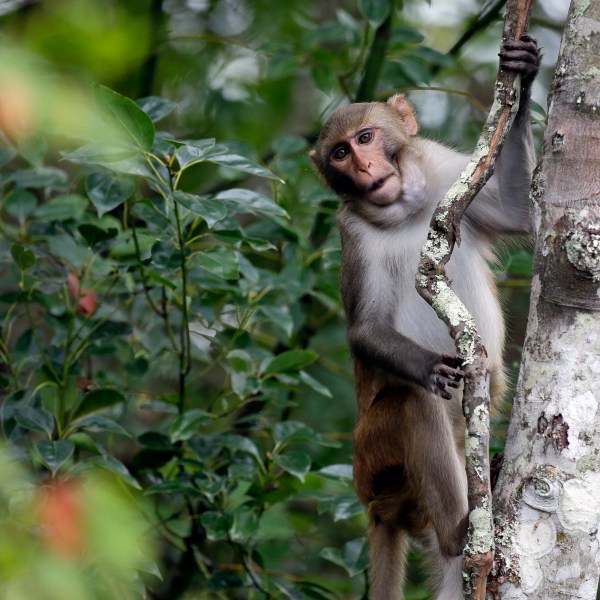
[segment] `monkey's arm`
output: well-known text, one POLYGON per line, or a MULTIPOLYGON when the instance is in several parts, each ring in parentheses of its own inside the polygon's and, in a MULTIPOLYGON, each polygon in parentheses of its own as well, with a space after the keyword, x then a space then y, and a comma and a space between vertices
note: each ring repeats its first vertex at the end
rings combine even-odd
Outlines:
POLYGON ((447 399, 451 398, 445 386, 456 388, 464 374, 460 369, 462 358, 455 354, 439 354, 426 349, 395 329, 393 314, 396 303, 394 284, 386 270, 382 268, 374 258, 375 253, 368 251, 369 245, 364 238, 365 229, 371 226, 351 217, 343 208, 338 214, 338 222, 342 239, 343 257, 340 274, 340 286, 348 323, 348 342, 354 356, 368 365, 378 368, 387 373, 415 383, 447 399))
POLYGON ((363 361, 388 373, 417 384, 447 400, 453 398, 445 387, 458 388, 464 373, 460 368, 463 358, 456 354, 440 354, 424 349, 412 340, 393 329, 391 325, 374 320, 350 325, 348 331, 348 339, 353 355, 363 361))
POLYGON ((529 104, 532 83, 537 73, 541 58, 535 39, 525 32, 519 41, 512 40, 505 43, 500 62, 501 67, 522 74, 521 94, 519 108, 515 120, 497 160, 495 172, 493 176, 470 206, 466 214, 476 229, 488 235, 529 233, 531 229, 529 210, 529 189, 536 158, 531 129, 529 104))

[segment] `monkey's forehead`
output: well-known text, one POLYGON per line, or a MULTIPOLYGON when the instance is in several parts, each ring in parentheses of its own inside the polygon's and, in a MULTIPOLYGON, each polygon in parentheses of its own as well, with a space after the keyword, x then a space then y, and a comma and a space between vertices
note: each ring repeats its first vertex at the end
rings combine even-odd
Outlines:
POLYGON ((326 138, 338 138, 351 134, 364 127, 368 124, 372 124, 375 115, 378 111, 378 103, 356 103, 337 109, 326 122, 322 130, 320 137, 322 140, 326 138))
POLYGON ((371 103, 356 103, 337 109, 331 116, 324 125, 317 142, 317 150, 324 154, 337 143, 354 135, 359 130, 368 127, 375 127, 383 125, 391 120, 396 121, 397 117, 394 111, 385 103, 375 102, 371 103))

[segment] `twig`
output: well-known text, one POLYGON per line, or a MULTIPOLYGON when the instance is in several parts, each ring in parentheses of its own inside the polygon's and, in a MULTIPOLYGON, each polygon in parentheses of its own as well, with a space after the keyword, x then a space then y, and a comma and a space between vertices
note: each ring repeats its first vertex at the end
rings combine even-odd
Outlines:
POLYGON ((354 101, 357 102, 367 102, 372 101, 386 56, 392 30, 393 6, 393 2, 390 2, 390 6, 389 13, 385 20, 375 29, 373 41, 365 65, 363 73, 354 101))
MULTIPOLYGON (((489 391, 486 353, 472 317, 462 303, 450 288, 445 272, 445 267, 459 238, 460 222, 465 211, 473 199, 493 173, 496 159, 518 109, 520 78, 510 71, 499 71, 496 82, 494 100, 471 161, 440 203, 432 217, 428 238, 421 255, 416 281, 418 292, 434 309, 440 318, 446 323, 460 353, 465 357, 465 370, 467 374, 463 397, 463 410, 467 423, 466 441, 469 518, 469 536, 464 552, 465 600, 481 600, 485 598, 487 576, 492 565, 494 545, 489 466, 489 391)), ((533 0, 510 0, 507 4, 503 37, 518 39, 528 26, 533 0)))

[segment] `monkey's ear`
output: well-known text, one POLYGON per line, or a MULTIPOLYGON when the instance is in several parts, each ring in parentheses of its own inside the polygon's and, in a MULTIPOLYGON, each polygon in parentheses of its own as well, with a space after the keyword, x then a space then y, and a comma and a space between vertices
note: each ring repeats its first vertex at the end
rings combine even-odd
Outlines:
POLYGON ((418 124, 412 109, 406 100, 404 96, 400 94, 396 94, 387 100, 387 104, 397 112, 403 123, 406 134, 410 136, 415 135, 418 131, 418 124))

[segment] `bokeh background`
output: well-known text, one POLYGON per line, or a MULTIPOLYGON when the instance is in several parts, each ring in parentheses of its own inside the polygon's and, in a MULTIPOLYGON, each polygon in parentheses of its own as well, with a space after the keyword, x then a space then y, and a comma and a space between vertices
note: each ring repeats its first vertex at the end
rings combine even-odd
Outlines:
MULTIPOLYGON (((367 586, 364 512, 352 492, 350 432, 355 418, 354 392, 337 281, 341 246, 334 221, 337 201, 314 174, 307 152, 332 110, 353 100, 383 100, 400 90, 416 108, 422 134, 469 152, 490 107, 502 26, 502 2, 387 0, 1 0, 0 15, 0 383, 3 450, 0 477, 0 599, 191 598, 365 598, 367 586)), ((500 245, 495 270, 508 317, 507 363, 515 377, 526 320, 531 259, 528 240, 500 245)), ((568 6, 567 0, 537 1, 530 29, 544 51, 543 64, 533 92, 534 131, 539 149, 545 121, 546 99, 568 6)), ((423 579, 427 568, 416 547, 409 563, 408 600, 430 598, 423 579)), ((497 421, 492 451, 500 451, 506 418, 497 421)))

